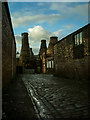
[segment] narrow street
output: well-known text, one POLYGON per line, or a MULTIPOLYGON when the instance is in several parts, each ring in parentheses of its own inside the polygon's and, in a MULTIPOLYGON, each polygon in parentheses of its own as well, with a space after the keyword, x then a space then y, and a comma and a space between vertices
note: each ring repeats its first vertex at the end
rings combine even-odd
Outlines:
POLYGON ((24 83, 27 89, 28 93, 29 96, 31 97, 34 108, 38 115, 39 120, 40 119, 49 118, 55 119, 56 118, 88 118, 88 87, 87 83, 81 82, 77 80, 71 80, 63 78, 54 77, 53 75, 47 74, 49 75, 43 74, 22 74, 24 75, 20 75, 20 76, 24 83))
POLYGON ((75 119, 90 118, 89 111, 90 107, 89 96, 89 80, 88 80, 90 76, 89 71, 90 63, 89 58, 90 60, 90 36, 89 32, 90 28, 90 24, 87 19, 88 7, 90 6, 90 2, 81 3, 79 2, 75 3, 73 2, 67 3, 69 2, 54 2, 48 1, 46 2, 42 1, 40 2, 36 0, 33 2, 13 2, 15 1, 10 2, 6 0, 6 2, 0 2, 1 19, 0 23, 1 29, 1 64, 1 87, 0 102, 3 104, 0 104, 1 109, 0 112, 3 120, 46 120, 51 119, 53 120, 65 118, 77 118, 75 119))

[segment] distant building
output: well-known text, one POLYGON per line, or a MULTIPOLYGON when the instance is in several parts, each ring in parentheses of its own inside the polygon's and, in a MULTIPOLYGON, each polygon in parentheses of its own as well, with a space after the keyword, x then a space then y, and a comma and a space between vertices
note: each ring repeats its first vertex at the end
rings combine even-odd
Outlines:
POLYGON ((46 40, 41 40, 41 44, 39 54, 40 58, 42 59, 42 54, 47 51, 46 40))
POLYGON ((46 56, 46 51, 47 51, 47 45, 46 45, 46 40, 41 40, 41 46, 40 46, 39 57, 41 59, 42 62, 42 64, 41 64, 41 71, 44 73, 46 72, 44 69, 46 69, 46 61, 44 63, 43 60, 45 56, 43 58, 43 55, 45 53, 46 56), (44 64, 45 63, 45 64, 44 64))
POLYGON ((28 40, 28 33, 22 33, 22 44, 20 56, 20 61, 22 65, 22 67, 23 65, 25 69, 26 69, 30 67, 30 52, 28 40))
POLYGON ((50 36, 50 41, 47 49, 46 44, 46 40, 41 40, 41 45, 39 53, 40 58, 42 61, 42 72, 45 73, 52 73, 54 69, 54 46, 57 41, 58 41, 58 37, 54 36, 52 36, 51 38, 50 36))
POLYGON ((54 67, 54 46, 58 40, 58 37, 54 36, 52 36, 51 38, 50 36, 50 41, 47 49, 46 56, 46 72, 49 73, 53 73, 54 67))
POLYGON ((37 65, 35 67, 35 73, 36 73, 40 74, 42 71, 42 60, 41 60, 39 55, 35 55, 35 63, 33 64, 37 65))
MULTIPOLYGON (((42 72, 45 73, 53 73, 54 75, 68 78, 83 79, 88 79, 88 77, 90 77, 89 73, 90 61, 89 63, 90 55, 90 37, 89 33, 90 29, 90 24, 87 25, 74 32, 69 35, 58 41, 58 38, 54 36, 55 37, 50 37, 50 41, 46 52, 45 48, 42 52, 41 52, 40 57, 42 61, 42 72)), ((41 47, 40 50, 41 51, 41 47)))
POLYGON ((34 74, 36 67, 35 69, 36 66, 34 52, 33 54, 32 48, 29 48, 28 35, 28 33, 24 32, 26 33, 22 33, 22 44, 20 56, 21 57, 17 58, 17 73, 19 73, 28 72, 29 74, 29 72, 32 73, 32 70, 34 74))

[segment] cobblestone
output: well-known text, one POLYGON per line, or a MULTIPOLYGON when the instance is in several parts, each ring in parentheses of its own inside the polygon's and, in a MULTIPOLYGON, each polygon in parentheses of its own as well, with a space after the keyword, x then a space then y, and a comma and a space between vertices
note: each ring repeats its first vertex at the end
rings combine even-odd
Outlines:
POLYGON ((29 94, 31 94, 32 98, 37 102, 35 103, 38 104, 39 113, 41 117, 46 118, 88 118, 88 87, 87 83, 80 82, 76 80, 72 80, 61 78, 53 77, 53 75, 35 74, 23 74, 25 75, 21 75, 22 79, 24 82, 29 94), (35 99, 36 97, 36 100, 35 99))

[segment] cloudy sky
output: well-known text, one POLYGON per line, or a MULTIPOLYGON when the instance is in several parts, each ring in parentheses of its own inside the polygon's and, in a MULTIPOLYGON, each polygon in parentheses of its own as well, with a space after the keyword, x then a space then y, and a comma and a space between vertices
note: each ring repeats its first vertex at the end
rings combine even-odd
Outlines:
POLYGON ((88 23, 88 2, 9 2, 9 9, 11 14, 11 18, 14 31, 17 47, 17 51, 21 52, 20 51, 21 45, 21 33, 26 32, 30 33, 29 34, 29 43, 30 47, 32 47, 34 54, 38 54, 38 53, 40 46, 40 42, 42 39, 46 39, 47 41, 47 47, 48 45, 50 36, 58 36, 58 40, 59 40, 69 34, 78 29, 82 27, 88 23))

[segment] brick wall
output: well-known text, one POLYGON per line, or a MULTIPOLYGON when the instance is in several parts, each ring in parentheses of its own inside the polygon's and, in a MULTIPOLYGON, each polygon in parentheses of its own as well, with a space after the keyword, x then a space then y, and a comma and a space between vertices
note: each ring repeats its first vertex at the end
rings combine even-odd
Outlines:
POLYGON ((90 64, 88 64, 90 56, 90 54, 89 47, 90 47, 88 43, 89 42, 88 39, 89 41, 88 34, 88 28, 90 25, 87 25, 82 28, 67 36, 55 44, 54 49, 54 65, 55 69, 54 69, 55 71, 54 72, 56 76, 60 76, 69 78, 84 79, 88 79, 88 65, 90 64), (83 40, 82 38, 83 43, 79 45, 75 46, 75 44, 74 40, 76 39, 73 37, 79 33, 82 32, 82 36, 83 40), (82 54, 84 55, 81 55, 82 54))
POLYGON ((8 7, 8 4, 6 3, 2 3, 2 83, 3 87, 7 85, 10 81, 10 80, 14 78, 16 74, 16 45, 13 31, 11 22, 10 15, 8 7))
POLYGON ((54 55, 54 46, 58 40, 58 37, 54 36, 52 36, 51 38, 50 36, 50 41, 48 46, 45 59, 46 59, 46 73, 53 73, 54 67, 53 68, 54 55))

